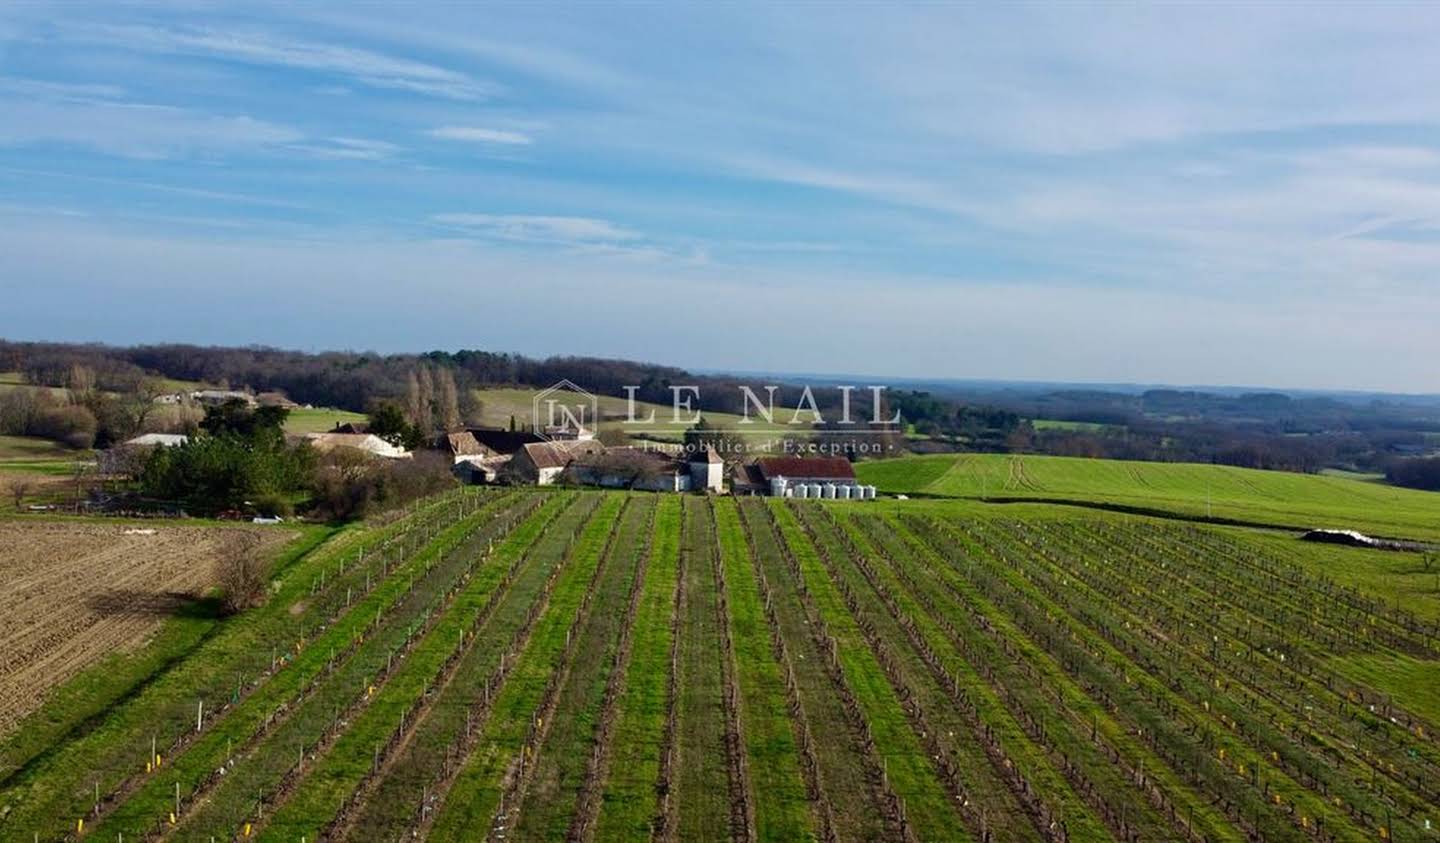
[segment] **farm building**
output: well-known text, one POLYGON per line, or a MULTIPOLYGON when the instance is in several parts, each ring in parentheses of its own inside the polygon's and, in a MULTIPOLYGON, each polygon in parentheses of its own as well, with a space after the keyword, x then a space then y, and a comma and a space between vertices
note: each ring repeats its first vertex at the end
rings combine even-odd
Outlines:
POLYGON ((159 433, 147 433, 128 440, 123 444, 131 446, 151 447, 149 446, 171 447, 185 444, 190 440, 188 436, 181 434, 159 433))
POLYGON ((592 440, 573 441, 533 442, 523 445, 508 462, 504 473, 517 480, 538 485, 551 485, 561 476, 569 465, 578 457, 605 452, 604 446, 592 440))
POLYGON ((749 476, 751 492, 779 497, 823 498, 832 499, 870 499, 875 497, 875 487, 858 484, 851 462, 841 457, 820 458, 778 457, 758 459, 754 465, 755 471, 749 476))
POLYGON ((629 447, 619 447, 600 450, 576 458, 568 467, 568 477, 576 483, 612 488, 673 492, 689 491, 692 487, 690 467, 686 460, 676 455, 654 450, 629 447))
POLYGON ((252 407, 257 403, 255 397, 247 392, 236 390, 196 390, 189 394, 190 399, 198 403, 206 405, 221 405, 233 400, 238 400, 252 407))
POLYGON ((554 441, 590 441, 595 439, 593 430, 584 427, 548 426, 544 428, 545 438, 554 441))
POLYGON ((729 484, 731 493, 738 496, 762 495, 766 493, 767 486, 761 473, 758 464, 751 462, 749 463, 735 463, 730 469, 729 484))
POLYGON ((691 481, 691 488, 698 490, 723 492, 724 470, 723 460, 712 446, 706 445, 690 454, 687 460, 691 481))
POLYGON ((546 442, 544 438, 530 431, 510 430, 499 428, 469 428, 466 432, 470 433, 478 444, 502 456, 513 456, 526 444, 546 442))
POLYGON ((303 437, 318 451, 325 452, 340 448, 346 448, 358 450, 374 456, 386 458, 407 458, 411 455, 406 449, 392 444, 377 436, 368 434, 327 433, 308 433, 303 437))
POLYGON ((442 448, 452 459, 454 473, 464 481, 475 484, 492 483, 497 479, 500 471, 511 458, 479 443, 473 434, 467 431, 447 434, 440 443, 442 448))

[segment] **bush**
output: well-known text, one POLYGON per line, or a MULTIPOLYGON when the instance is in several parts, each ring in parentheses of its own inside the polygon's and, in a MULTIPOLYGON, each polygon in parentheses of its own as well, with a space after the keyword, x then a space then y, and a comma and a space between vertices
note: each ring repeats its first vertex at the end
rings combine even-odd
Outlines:
POLYGON ((262 557, 259 540, 256 536, 245 533, 239 533, 224 545, 216 562, 216 579, 222 590, 225 609, 230 614, 236 614, 257 605, 264 593, 268 565, 262 557))
POLYGON ((92 412, 85 407, 76 405, 45 409, 38 414, 33 425, 33 434, 54 440, 76 449, 87 449, 93 446, 98 426, 97 420, 92 412))
POLYGON ((349 449, 337 449, 323 456, 314 473, 311 486, 314 516, 329 520, 345 520, 361 518, 374 512, 402 505, 414 499, 442 491, 456 484, 449 460, 434 451, 419 451, 408 459, 383 459, 349 449))

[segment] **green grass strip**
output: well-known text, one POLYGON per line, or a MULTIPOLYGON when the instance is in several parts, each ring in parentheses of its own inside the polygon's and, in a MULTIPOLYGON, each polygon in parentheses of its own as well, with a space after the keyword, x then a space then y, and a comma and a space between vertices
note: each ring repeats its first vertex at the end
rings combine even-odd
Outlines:
POLYGON ((666 697, 670 671, 671 621, 677 577, 681 518, 680 498, 666 495, 658 505, 652 554, 635 623, 631 656, 623 690, 618 700, 619 713, 613 736, 614 747, 596 828, 596 841, 624 841, 649 838, 657 804, 656 784, 659 774, 662 737, 666 714, 666 697))
POLYGON ((755 809, 757 834, 763 840, 790 840, 813 839, 817 834, 800 766, 798 751, 789 717, 783 676, 772 649, 758 585, 749 558, 741 523, 733 498, 720 498, 715 505, 719 541, 726 582, 732 640, 738 668, 737 677, 742 703, 742 722, 750 775, 756 802, 755 809))

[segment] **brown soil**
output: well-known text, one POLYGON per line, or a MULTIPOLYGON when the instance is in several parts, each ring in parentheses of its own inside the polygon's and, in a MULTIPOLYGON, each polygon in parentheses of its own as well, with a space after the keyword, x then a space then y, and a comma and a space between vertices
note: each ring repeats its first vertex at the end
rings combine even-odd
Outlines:
MULTIPOLYGON (((209 589, 217 581, 214 560, 219 547, 240 528, 106 525, 16 520, 0 522, 0 736, 10 731, 19 720, 39 706, 47 692, 109 654, 133 650, 144 644, 166 620, 209 589)), ((294 534, 284 530, 261 530, 265 543, 272 548, 294 534)))

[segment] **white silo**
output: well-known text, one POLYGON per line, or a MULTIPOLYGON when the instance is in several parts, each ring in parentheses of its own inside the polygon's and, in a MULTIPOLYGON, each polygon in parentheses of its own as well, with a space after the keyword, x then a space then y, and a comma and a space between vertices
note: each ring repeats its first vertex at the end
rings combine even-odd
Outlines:
POLYGON ((796 485, 793 490, 794 492, 794 496, 803 499, 809 498, 809 487, 805 484, 801 483, 796 485))
POLYGON ((877 487, 873 485, 868 485, 864 487, 865 498, 868 500, 872 500, 876 499, 877 491, 877 487))
POLYGON ((809 497, 817 499, 822 497, 822 488, 820 484, 816 483, 808 483, 809 493, 809 497))
POLYGON ((839 499, 845 499, 847 500, 851 498, 851 491, 852 487, 849 485, 841 485, 837 487, 836 496, 839 499))
POLYGON ((827 483, 822 487, 823 497, 826 499, 834 499, 836 496, 836 485, 833 483, 827 483))
POLYGON ((777 476, 770 479, 771 495, 777 497, 783 497, 788 486, 788 482, 786 478, 782 476, 777 476))

